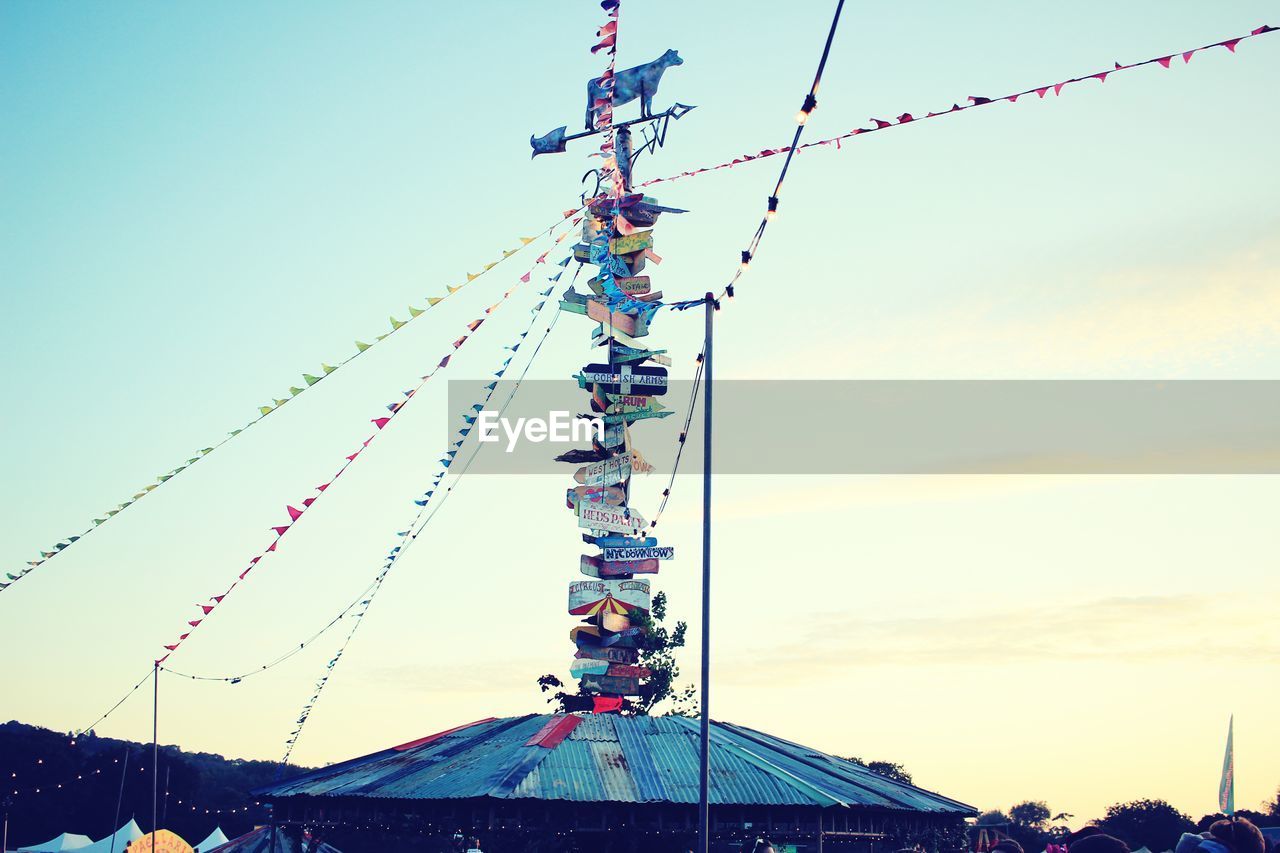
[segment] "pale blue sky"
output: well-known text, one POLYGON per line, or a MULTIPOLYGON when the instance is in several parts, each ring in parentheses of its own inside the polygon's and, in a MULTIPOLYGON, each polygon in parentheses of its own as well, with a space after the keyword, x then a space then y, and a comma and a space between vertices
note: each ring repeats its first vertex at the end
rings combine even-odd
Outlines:
MULTIPOLYGON (((577 195, 582 153, 528 161, 527 136, 581 120, 585 82, 602 64, 585 52, 599 17, 595 4, 114 4, 7 2, 0 11, 0 314, 12 364, 2 373, 0 559, 21 563, 253 415, 256 409, 388 322, 550 223, 577 195)), ((822 481, 733 479, 718 488, 717 715, 837 752, 904 761, 925 785, 988 808, 1032 796, 1085 817, 1117 799, 1160 795, 1197 814, 1212 808, 1227 714, 1236 712, 1240 806, 1254 805, 1278 785, 1275 481, 1263 478, 853 478, 822 481)), ((859 139, 796 159, 777 221, 717 330, 720 376, 752 377, 1275 378, 1280 367, 1274 94, 1280 81, 1280 33, 1174 64, 859 139)), ((284 513, 363 439, 373 418, 525 269, 516 265, 469 288, 0 597, 0 623, 22 649, 5 660, 3 716, 69 729, 89 722, 131 684, 202 599, 226 586, 284 513)), ((564 596, 582 551, 558 481, 467 481, 391 579, 313 717, 295 758, 332 761, 480 717, 538 709, 534 676, 568 666, 564 596)), ((848 4, 809 133, 816 139, 906 111, 920 114, 972 95, 994 96, 1280 24, 1267 2, 1088 3, 848 4)), ((201 673, 248 669, 312 632, 366 584, 435 468, 445 412, 443 383, 421 397, 172 663, 201 673)), ((787 142, 829 20, 829 2, 697 4, 652 0, 623 8, 620 63, 634 64, 676 47, 686 63, 666 76, 658 101, 698 104, 640 176, 664 175, 787 142)), ((655 282, 669 295, 694 296, 724 283, 755 224, 780 162, 776 159, 654 188, 657 198, 692 212, 661 221, 655 282)), ((272 674, 231 687, 166 683, 162 739, 233 755, 275 758, 333 643, 323 642, 272 674)), ((660 575, 678 618, 696 613, 697 482, 683 480, 671 504, 665 538, 683 554, 660 575)), ((488 373, 533 301, 527 290, 494 317, 454 366, 458 377, 488 373)), ((586 323, 565 317, 533 373, 563 377, 588 355, 586 323)), ((686 375, 701 325, 692 314, 661 317, 650 341, 671 348, 686 375)), ((102 730, 115 736, 149 736, 148 709, 131 703, 102 730)), ((636 506, 650 512, 662 484, 651 478, 636 506)))

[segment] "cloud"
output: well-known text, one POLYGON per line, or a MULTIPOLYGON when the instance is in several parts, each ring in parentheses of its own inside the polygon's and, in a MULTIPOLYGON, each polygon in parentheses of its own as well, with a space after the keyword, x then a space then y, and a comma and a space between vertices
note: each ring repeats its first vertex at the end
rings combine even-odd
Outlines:
POLYGON ((1162 377, 1217 372, 1236 363, 1245 365, 1274 350, 1280 334, 1280 240, 1272 239, 1244 251, 1192 265, 1186 264, 1130 269, 1089 279, 1031 281, 1019 289, 1004 281, 995 293, 1017 292, 1014 298, 979 292, 936 310, 893 316, 875 314, 875 325, 844 327, 782 352, 770 352, 741 374, 755 378, 782 378, 811 374, 815 365, 839 365, 843 375, 882 378, 1073 377, 1158 375, 1162 377))
POLYGON ((1117 597, 1067 604, 1005 609, 1000 607, 926 616, 893 616, 874 620, 831 612, 809 620, 789 643, 753 651, 721 666, 721 677, 737 683, 807 683, 868 667, 904 667, 961 664, 968 666, 1039 664, 1070 661, 1124 663, 1195 661, 1241 661, 1253 664, 1280 664, 1280 636, 1274 629, 1280 595, 1262 592, 1245 599, 1223 595, 1192 595, 1117 597))

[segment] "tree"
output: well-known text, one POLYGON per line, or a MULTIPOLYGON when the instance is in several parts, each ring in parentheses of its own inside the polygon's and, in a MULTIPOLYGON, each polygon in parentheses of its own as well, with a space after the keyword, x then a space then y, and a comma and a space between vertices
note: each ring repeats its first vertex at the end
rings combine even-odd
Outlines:
POLYGON ((1098 824, 1103 831, 1124 840, 1132 850, 1143 846, 1156 851, 1173 849, 1183 832, 1193 831, 1194 825, 1190 818, 1165 801, 1157 799, 1143 799, 1108 807, 1106 815, 1098 824))
POLYGON ((1050 820, 1051 813, 1046 803, 1042 801, 1024 801, 1011 807, 1008 813, 1010 821, 1015 825, 1040 832, 1045 831, 1050 820))
POLYGON ((1274 799, 1262 805, 1265 810, 1268 817, 1280 819, 1280 788, 1278 788, 1276 793, 1274 799))
POLYGON ((1009 824, 1013 821, 1003 811, 997 810, 989 810, 980 814, 977 819, 978 826, 996 826, 1009 824))
POLYGON ((900 763, 885 761, 865 761, 859 757, 847 757, 846 760, 865 768, 880 775, 908 785, 913 785, 913 778, 910 772, 900 763))
MULTIPOLYGON (((627 615, 633 625, 644 628, 638 647, 638 665, 650 669, 650 675, 640 686, 639 698, 624 700, 621 713, 632 715, 650 715, 658 705, 669 699, 673 700, 670 713, 688 716, 698 713, 693 684, 677 690, 675 683, 680 674, 675 658, 675 651, 684 647, 686 642, 687 624, 681 620, 670 632, 663 624, 666 617, 667 598, 665 592, 659 592, 652 600, 649 613, 633 610, 627 615)), ((566 685, 554 674, 545 674, 537 679, 540 691, 546 693, 556 690, 547 699, 560 714, 566 711, 565 700, 572 696, 583 696, 581 684, 573 694, 563 689, 566 685)))

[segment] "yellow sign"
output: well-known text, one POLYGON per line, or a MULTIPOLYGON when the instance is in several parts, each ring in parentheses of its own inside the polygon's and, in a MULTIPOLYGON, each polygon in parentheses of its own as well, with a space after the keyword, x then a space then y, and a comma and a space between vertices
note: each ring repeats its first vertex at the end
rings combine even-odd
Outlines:
POLYGON ((168 830, 158 830, 154 835, 154 849, 152 841, 152 834, 147 834, 131 842, 126 849, 126 853, 194 853, 194 849, 179 836, 168 830))

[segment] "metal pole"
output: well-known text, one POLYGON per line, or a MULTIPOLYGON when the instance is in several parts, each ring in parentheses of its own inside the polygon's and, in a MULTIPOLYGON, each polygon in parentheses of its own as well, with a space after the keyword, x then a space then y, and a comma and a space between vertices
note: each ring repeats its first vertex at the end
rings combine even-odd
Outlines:
POLYGON ((703 376, 704 423, 703 494, 701 687, 700 710, 701 731, 699 793, 699 853, 710 853, 709 792, 709 749, 710 727, 709 700, 710 670, 711 479, 712 463, 712 350, 713 316, 716 307, 713 294, 709 292, 705 294, 705 330, 703 376))
POLYGON ((151 844, 150 849, 153 853, 156 849, 156 834, 159 814, 158 809, 158 686, 159 661, 154 663, 153 678, 153 762, 152 791, 153 818, 151 832, 151 844))
POLYGON ((110 830, 112 839, 110 853, 116 853, 115 849, 116 835, 119 828, 119 818, 121 809, 123 793, 130 755, 130 750, 126 748, 118 794, 117 805, 113 822, 110 830))

